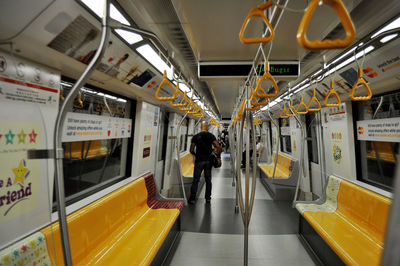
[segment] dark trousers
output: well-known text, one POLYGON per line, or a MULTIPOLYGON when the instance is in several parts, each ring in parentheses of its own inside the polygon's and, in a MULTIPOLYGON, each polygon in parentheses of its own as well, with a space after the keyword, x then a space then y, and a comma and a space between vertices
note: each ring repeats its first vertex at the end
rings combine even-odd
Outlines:
POLYGON ((193 180, 191 188, 191 194, 189 200, 193 202, 196 198, 198 187, 198 183, 199 183, 202 171, 204 170, 204 174, 206 186, 205 199, 210 201, 211 197, 211 191, 212 187, 211 178, 211 171, 212 167, 210 162, 208 161, 195 161, 194 169, 193 180))
MULTIPOLYGON (((246 153, 245 149, 242 153, 242 166, 245 166, 246 164, 246 153)), ((250 152, 250 161, 252 158, 253 152, 252 148, 249 152, 250 152)))

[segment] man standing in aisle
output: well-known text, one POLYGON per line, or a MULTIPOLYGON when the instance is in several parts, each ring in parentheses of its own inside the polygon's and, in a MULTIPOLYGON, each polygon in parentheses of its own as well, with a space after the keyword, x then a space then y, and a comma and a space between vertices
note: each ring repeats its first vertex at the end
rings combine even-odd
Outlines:
POLYGON ((212 186, 211 179, 211 173, 212 165, 210 161, 210 156, 212 152, 214 146, 219 156, 219 161, 221 160, 220 156, 221 152, 221 148, 214 135, 208 132, 208 124, 205 120, 201 124, 201 132, 192 137, 190 151, 195 157, 195 164, 194 169, 193 180, 191 188, 191 194, 189 200, 189 204, 194 204, 195 202, 198 186, 200 179, 202 171, 204 170, 204 174, 206 185, 206 190, 205 195, 206 203, 210 203, 211 197, 211 190, 212 186))

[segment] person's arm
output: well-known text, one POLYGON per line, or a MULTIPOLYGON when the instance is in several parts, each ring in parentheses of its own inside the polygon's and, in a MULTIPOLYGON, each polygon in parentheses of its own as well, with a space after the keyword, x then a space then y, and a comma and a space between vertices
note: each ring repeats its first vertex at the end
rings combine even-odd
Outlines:
POLYGON ((217 140, 215 140, 214 139, 213 144, 216 149, 219 156, 220 156, 221 152, 222 154, 222 149, 217 140))
POLYGON ((190 153, 195 156, 196 155, 195 152, 195 144, 193 143, 191 143, 190 149, 190 153))

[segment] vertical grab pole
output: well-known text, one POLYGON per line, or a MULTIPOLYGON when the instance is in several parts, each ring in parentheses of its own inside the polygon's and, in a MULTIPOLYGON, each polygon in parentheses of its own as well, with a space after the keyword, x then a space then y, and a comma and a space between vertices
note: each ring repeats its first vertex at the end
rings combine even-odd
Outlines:
POLYGON ((181 183, 182 190, 185 206, 187 206, 187 200, 184 185, 183 178, 181 170, 180 152, 179 148, 180 144, 180 129, 183 122, 187 115, 187 113, 185 113, 185 114, 180 121, 177 128, 176 137, 177 138, 175 142, 176 151, 178 166, 178 171, 179 179, 181 183))
MULTIPOLYGON (((274 179, 277 165, 278 158, 278 154, 280 143, 280 138, 281 138, 280 134, 280 130, 278 126, 272 117, 270 113, 269 107, 268 109, 268 114, 272 123, 273 123, 277 131, 277 139, 278 137, 277 143, 275 155, 275 157, 273 157, 274 162, 274 166, 273 170, 272 179, 274 179)), ((272 130, 271 133, 272 135, 272 130)))
MULTIPOLYGON (((305 137, 304 131, 304 127, 303 125, 297 116, 296 114, 294 117, 299 124, 301 129, 301 152, 300 159, 299 174, 296 187, 295 195, 292 203, 292 207, 295 208, 295 205, 297 200, 299 188, 300 184, 301 176, 305 174, 303 172, 304 156, 304 144, 305 140, 304 135, 305 137)), ((292 109, 290 109, 292 112, 293 113, 292 109)))
POLYGON ((68 108, 72 106, 74 99, 79 92, 79 90, 84 84, 101 60, 104 54, 110 33, 109 20, 109 6, 110 0, 104 0, 104 11, 101 24, 102 29, 99 47, 96 52, 92 60, 72 88, 62 105, 56 119, 54 134, 54 153, 55 175, 55 185, 57 205, 62 247, 65 265, 69 266, 73 265, 71 256, 66 213, 63 168, 63 161, 62 132, 68 108))

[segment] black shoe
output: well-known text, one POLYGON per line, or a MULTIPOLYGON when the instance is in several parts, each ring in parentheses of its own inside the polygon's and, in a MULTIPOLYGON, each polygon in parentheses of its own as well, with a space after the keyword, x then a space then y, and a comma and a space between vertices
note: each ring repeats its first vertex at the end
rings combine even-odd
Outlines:
POLYGON ((195 201, 194 200, 190 200, 189 199, 188 204, 193 205, 195 204, 195 201))
POLYGON ((206 203, 209 204, 211 203, 211 199, 206 199, 206 203))

